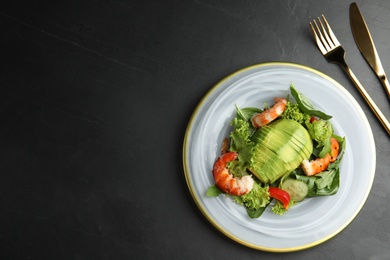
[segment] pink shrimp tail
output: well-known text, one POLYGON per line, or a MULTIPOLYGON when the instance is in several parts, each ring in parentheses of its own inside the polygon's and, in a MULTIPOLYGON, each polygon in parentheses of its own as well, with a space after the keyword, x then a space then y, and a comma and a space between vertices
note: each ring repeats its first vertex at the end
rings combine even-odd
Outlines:
POLYGON ((282 114, 286 107, 287 101, 285 98, 274 98, 274 105, 270 108, 266 110, 261 113, 255 114, 251 119, 252 125, 257 128, 264 126, 268 124, 274 120, 279 116, 282 114))

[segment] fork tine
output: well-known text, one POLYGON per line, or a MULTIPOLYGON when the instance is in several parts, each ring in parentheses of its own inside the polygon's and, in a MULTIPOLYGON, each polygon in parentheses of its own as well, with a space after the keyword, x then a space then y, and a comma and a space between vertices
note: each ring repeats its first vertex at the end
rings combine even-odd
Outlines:
POLYGON ((323 32, 325 34, 327 34, 326 31, 322 32, 318 25, 316 21, 315 20, 313 21, 318 33, 320 37, 320 39, 323 45, 327 52, 331 51, 331 47, 328 44, 328 43, 323 36, 323 32))
POLYGON ((338 42, 337 38, 333 32, 326 19, 324 15, 322 15, 322 17, 324 21, 325 24, 333 43, 335 44, 335 48, 336 47, 341 45, 339 41, 338 42))
MULTIPOLYGON (((327 30, 325 28, 320 18, 318 16, 318 21, 321 27, 323 33, 326 39, 327 44, 329 45, 330 49, 332 49, 336 47, 332 40, 329 38, 329 34, 327 30)), ((327 26, 328 29, 331 27, 327 26)), ((323 14, 322 16, 324 17, 323 14)))
POLYGON ((321 41, 318 35, 317 34, 315 29, 311 22, 309 22, 310 27, 312 31, 314 37, 318 47, 323 55, 324 55, 328 52, 327 51, 321 41))

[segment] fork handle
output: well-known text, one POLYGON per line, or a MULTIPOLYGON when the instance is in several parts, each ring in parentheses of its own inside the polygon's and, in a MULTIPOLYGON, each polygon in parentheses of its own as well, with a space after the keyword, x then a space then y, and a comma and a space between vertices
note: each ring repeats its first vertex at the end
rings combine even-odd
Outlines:
POLYGON ((346 72, 365 100, 372 110, 383 126, 389 135, 390 135, 390 124, 389 122, 370 96, 369 95, 365 89, 361 84, 355 75, 346 63, 339 63, 339 64, 346 72))

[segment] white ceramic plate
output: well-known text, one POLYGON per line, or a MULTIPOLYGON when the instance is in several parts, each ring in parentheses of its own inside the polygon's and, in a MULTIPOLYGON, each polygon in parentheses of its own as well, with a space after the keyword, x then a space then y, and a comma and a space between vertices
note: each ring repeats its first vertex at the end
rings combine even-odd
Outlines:
POLYGON ((186 180, 192 196, 202 213, 217 229, 230 238, 249 247, 270 252, 285 252, 301 250, 317 245, 333 237, 347 226, 359 212, 368 197, 374 179, 376 162, 375 146, 372 132, 367 119, 355 99, 338 83, 328 76, 311 68, 293 63, 276 62, 261 64, 245 68, 227 77, 209 91, 197 107, 189 123, 185 137, 183 151, 183 161, 186 180), (287 96, 291 81, 295 88, 309 98, 315 107, 333 116, 331 121, 337 134, 346 137, 347 146, 340 170, 340 187, 337 195, 324 197, 307 199, 292 208, 283 216, 273 214, 269 206, 260 218, 252 219, 248 217, 244 207, 236 205, 231 199, 221 195, 216 198, 206 197, 206 191, 214 182, 211 170, 216 159, 220 154, 221 143, 231 130, 229 123, 235 116, 235 103, 240 107, 262 107, 265 102, 272 104, 274 97, 287 96))

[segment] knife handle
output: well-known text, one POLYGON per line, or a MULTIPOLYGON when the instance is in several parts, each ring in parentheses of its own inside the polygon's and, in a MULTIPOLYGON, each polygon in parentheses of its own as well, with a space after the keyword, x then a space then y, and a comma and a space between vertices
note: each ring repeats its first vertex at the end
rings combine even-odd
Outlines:
POLYGON ((390 124, 389 122, 379 108, 375 103, 361 84, 355 75, 346 63, 345 62, 343 63, 339 63, 339 64, 346 72, 363 97, 383 126, 389 135, 390 135, 390 124))
POLYGON ((390 85, 387 79, 386 75, 381 75, 383 76, 379 76, 379 79, 386 92, 389 99, 390 99, 390 85))

